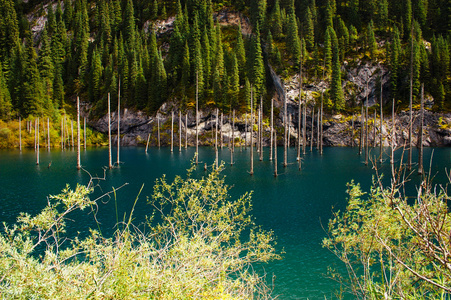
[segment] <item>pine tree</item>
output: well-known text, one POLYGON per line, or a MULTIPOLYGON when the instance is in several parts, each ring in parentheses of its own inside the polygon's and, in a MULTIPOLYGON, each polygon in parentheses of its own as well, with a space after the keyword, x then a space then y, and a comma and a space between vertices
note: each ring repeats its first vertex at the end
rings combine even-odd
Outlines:
POLYGON ((204 28, 201 41, 202 61, 204 82, 205 89, 206 89, 210 88, 211 76, 211 49, 208 35, 206 27, 204 27, 204 28))
POLYGON ((260 35, 258 29, 255 36, 251 37, 251 43, 249 64, 249 69, 250 73, 249 76, 250 82, 253 86, 256 92, 256 95, 262 95, 264 92, 265 72, 262 54, 260 35))
POLYGON ((339 45, 337 37, 335 32, 332 27, 329 27, 328 30, 331 37, 333 58, 332 59, 332 74, 331 89, 330 96, 333 104, 333 108, 337 111, 342 111, 345 107, 345 103, 344 98, 341 81, 341 71, 340 56, 339 45))
POLYGON ((402 52, 401 45, 400 34, 398 29, 395 25, 393 33, 393 37, 391 45, 390 57, 391 75, 390 80, 392 96, 396 98, 398 95, 398 82, 399 76, 400 60, 401 50, 402 52))
POLYGON ((404 31, 404 35, 406 39, 408 39, 410 35, 412 22, 412 7, 411 0, 404 0, 403 15, 404 25, 403 23, 404 31))
POLYGON ((260 27, 261 26, 266 23, 266 0, 253 0, 255 1, 251 1, 250 8, 250 20, 252 25, 256 28, 258 23, 260 27))
POLYGON ((53 86, 54 66, 51 55, 50 41, 45 28, 44 29, 41 36, 41 44, 38 63, 38 67, 40 72, 40 75, 43 81, 44 86, 44 90, 46 97, 51 98, 53 93, 53 86))
POLYGON ((325 64, 326 72, 329 73, 331 69, 332 61, 332 43, 330 34, 330 30, 326 30, 325 35, 324 45, 325 59, 325 64))
POLYGON ((335 16, 335 0, 326 0, 325 19, 325 23, 324 25, 326 29, 330 27, 333 27, 333 20, 335 16))
POLYGON ((91 62, 91 68, 89 89, 90 99, 92 103, 97 102, 100 98, 101 90, 100 92, 101 86, 102 70, 102 66, 100 56, 97 52, 97 49, 94 49, 93 52, 91 62))
POLYGON ((135 49, 136 37, 137 33, 136 32, 136 26, 135 22, 134 9, 132 0, 127 0, 124 13, 124 38, 128 46, 129 51, 133 51, 135 49))
POLYGON ((231 108, 236 108, 238 104, 239 99, 237 98, 239 97, 240 85, 239 70, 237 60, 235 53, 232 53, 231 57, 230 76, 229 81, 228 79, 229 85, 229 95, 231 106, 231 108))
POLYGON ((184 49, 183 60, 182 65, 181 84, 183 89, 187 89, 189 87, 190 71, 190 53, 188 43, 186 43, 184 49))
POLYGON ((61 69, 61 66, 57 65, 55 65, 55 70, 53 80, 53 96, 52 94, 53 101, 55 108, 62 108, 64 104, 64 88, 61 69))
POLYGON ((0 62, 0 119, 6 120, 7 118, 8 120, 11 115, 12 110, 12 106, 10 94, 7 86, 6 79, 3 72, 1 61, 0 62))
POLYGON ((19 28, 17 15, 15 10, 13 1, 0 1, 0 13, 2 17, 0 19, 0 56, 5 57, 10 57, 10 50, 19 45, 19 28))
POLYGON ((239 22, 236 40, 236 52, 240 78, 244 79, 246 76, 246 56, 243 38, 242 36, 241 27, 240 23, 239 22))
POLYGON ((294 65, 298 65, 300 61, 301 55, 301 44, 300 39, 298 33, 298 28, 295 15, 294 13, 289 16, 286 41, 288 51, 289 49, 290 55, 294 65))
POLYGON ((367 37, 368 49, 370 53, 370 58, 373 60, 375 60, 377 47, 377 43, 375 38, 373 21, 371 20, 368 26, 367 31, 367 37))
POLYGON ((55 14, 53 10, 53 7, 50 3, 47 8, 47 24, 46 22, 47 32, 51 38, 56 31, 56 21, 55 14))
POLYGON ((304 36, 306 44, 308 51, 313 51, 315 39, 314 28, 314 22, 310 7, 308 7, 307 10, 304 23, 304 36))
POLYGON ((63 17, 66 28, 71 29, 71 28, 73 21, 73 17, 74 13, 73 8, 71 1, 72 0, 64 0, 64 12, 63 17))
POLYGON ((388 11, 389 7, 388 0, 378 0, 377 3, 376 25, 382 30, 385 30, 386 25, 387 27, 388 17, 388 11))
POLYGON ((271 12, 271 30, 276 38, 280 38, 280 37, 282 33, 282 24, 280 7, 279 0, 275 0, 275 2, 273 8, 271 12))

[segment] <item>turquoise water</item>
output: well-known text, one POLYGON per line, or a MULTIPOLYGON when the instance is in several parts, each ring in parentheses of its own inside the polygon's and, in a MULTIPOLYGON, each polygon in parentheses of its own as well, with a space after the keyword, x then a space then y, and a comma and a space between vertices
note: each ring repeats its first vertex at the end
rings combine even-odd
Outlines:
MULTIPOLYGON (((371 166, 365 166, 357 148, 325 148, 322 156, 315 150, 303 156, 302 171, 298 170, 295 148, 289 149, 288 157, 289 165, 284 169, 282 165, 283 148, 279 148, 278 178, 273 177, 274 162, 268 161, 269 151, 265 148, 264 161, 260 162, 255 154, 254 175, 250 177, 249 149, 241 151, 237 147, 234 157, 235 164, 230 167, 230 152, 225 148, 219 152, 219 158, 226 162, 225 169, 226 183, 232 186, 231 195, 238 196, 249 190, 253 191, 253 214, 258 225, 273 230, 277 238, 277 249, 284 252, 282 260, 256 267, 266 272, 270 284, 274 278, 274 295, 278 295, 280 299, 331 299, 339 285, 325 276, 328 266, 339 268, 343 267, 333 254, 321 247, 321 242, 325 235, 324 229, 333 209, 343 209, 346 203, 346 183, 354 179, 362 185, 365 190, 369 189, 374 171, 371 166)), ((49 152, 41 150, 40 165, 36 165, 35 151, 25 150, 22 154, 17 150, 2 150, 0 154, 0 222, 12 223, 21 211, 36 213, 46 205, 48 194, 58 194, 66 184, 87 183, 90 177, 86 172, 76 170, 76 152, 72 150, 62 151, 56 150, 49 152)), ((93 148, 82 152, 82 165, 92 176, 105 177, 104 181, 99 179, 96 195, 100 195, 124 184, 129 183, 117 192, 118 215, 120 220, 129 213, 140 189, 144 185, 134 213, 135 223, 140 223, 151 210, 146 203, 146 197, 151 195, 153 182, 164 174, 171 180, 176 175, 185 175, 194 155, 195 148, 182 149, 180 153, 176 147, 172 154, 169 148, 151 148, 146 155, 144 148, 122 148, 120 167, 104 171, 104 166, 108 164, 108 151, 104 148, 93 148)), ((445 168, 451 167, 451 148, 425 149, 425 169, 429 170, 429 159, 433 151, 432 169, 438 183, 446 182, 445 168)), ((99 201, 98 219, 104 236, 113 233, 116 221, 115 200, 104 198, 99 201)), ((73 215, 74 223, 69 225, 69 234, 86 233, 88 229, 97 227, 90 212, 86 211, 73 215)), ((215 157, 214 148, 200 147, 197 176, 205 174, 203 166, 205 162, 211 167, 215 157)), ((378 168, 389 177, 390 164, 386 161, 378 168)), ((419 177, 414 173, 411 184, 419 181, 419 177)), ((374 154, 378 156, 378 150, 373 150, 374 154)), ((414 161, 418 155, 414 152, 414 161)))

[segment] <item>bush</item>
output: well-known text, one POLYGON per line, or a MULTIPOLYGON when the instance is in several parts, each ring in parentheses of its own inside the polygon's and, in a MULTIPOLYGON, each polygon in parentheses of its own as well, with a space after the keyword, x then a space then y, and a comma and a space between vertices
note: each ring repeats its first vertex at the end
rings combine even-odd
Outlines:
POLYGON ((426 180, 418 187, 416 200, 408 199, 403 193, 403 184, 396 184, 395 178, 391 187, 383 187, 378 180, 367 197, 353 181, 348 186, 349 202, 345 211, 335 213, 329 223, 328 232, 329 236, 323 242, 323 246, 329 248, 346 266, 348 273, 348 279, 332 272, 334 278, 339 279, 357 299, 448 299, 451 288, 451 266, 450 262, 451 246, 450 240, 451 224, 451 215, 449 211, 449 198, 445 188, 433 187, 426 180))
POLYGON ((67 187, 59 196, 51 196, 48 206, 39 214, 33 217, 22 213, 17 223, 11 227, 5 226, 5 231, 0 236, 0 287, 3 298, 28 299, 33 298, 56 299, 76 299, 83 298, 106 299, 237 299, 270 298, 270 294, 264 283, 264 279, 253 271, 251 264, 279 258, 274 251, 272 233, 263 231, 255 227, 249 213, 251 206, 249 193, 233 201, 228 194, 229 188, 220 176, 220 169, 214 169, 206 178, 192 179, 193 166, 188 172, 187 178, 176 177, 172 183, 168 183, 164 177, 156 181, 153 194, 148 200, 154 210, 145 230, 139 230, 131 224, 131 219, 118 225, 118 229, 112 238, 104 238, 95 229, 83 240, 76 239, 63 250, 65 220, 70 212, 97 205, 88 197, 92 190, 90 186, 77 185, 74 191, 67 187), (45 246, 45 252, 37 258, 37 247, 45 246))

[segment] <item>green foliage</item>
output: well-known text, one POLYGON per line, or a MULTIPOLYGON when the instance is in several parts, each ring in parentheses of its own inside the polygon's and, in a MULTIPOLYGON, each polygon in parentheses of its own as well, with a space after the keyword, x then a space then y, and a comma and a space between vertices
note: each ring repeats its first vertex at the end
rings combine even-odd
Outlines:
POLYGON ((341 278, 348 282, 349 291, 357 299, 442 299, 450 291, 451 283, 449 264, 443 264, 450 250, 449 233, 451 226, 451 217, 447 204, 449 197, 444 189, 433 188, 424 181, 419 188, 414 203, 402 194, 403 188, 395 178, 391 187, 382 187, 380 181, 375 182, 368 196, 363 193, 359 185, 352 182, 348 185, 348 205, 346 210, 335 212, 329 223, 328 231, 329 237, 323 240, 323 246, 329 249, 346 264, 349 276, 348 280, 341 278))
POLYGON ((274 234, 257 228, 249 214, 251 207, 249 192, 238 199, 231 199, 228 193, 229 188, 219 174, 220 169, 214 169, 205 177, 198 179, 193 178, 194 166, 184 180, 178 176, 170 183, 163 177, 155 182, 153 195, 147 200, 150 206, 149 215, 155 215, 154 222, 150 217, 144 231, 135 230, 131 222, 133 210, 129 218, 118 224, 116 233, 109 239, 93 229, 85 239, 76 238, 63 249, 59 247, 65 240, 66 221, 72 211, 97 206, 96 202, 89 198, 92 184, 87 186, 77 185, 73 191, 67 186, 60 195, 50 197, 48 206, 37 215, 21 214, 17 224, 5 227, 0 236, 0 270, 3 275, 1 284, 2 296, 9 298, 66 298, 77 299, 86 297, 120 299, 186 299, 190 298, 223 299, 254 299, 267 298, 271 295, 262 278, 252 270, 252 264, 279 258, 273 247, 274 234), (39 257, 35 256, 38 247, 46 248, 39 257))

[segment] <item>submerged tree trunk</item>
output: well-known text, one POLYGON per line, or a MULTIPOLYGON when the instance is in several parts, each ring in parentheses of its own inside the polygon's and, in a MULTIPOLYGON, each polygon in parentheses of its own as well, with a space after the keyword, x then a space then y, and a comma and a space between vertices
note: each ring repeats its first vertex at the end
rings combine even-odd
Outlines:
POLYGON ((71 120, 71 146, 73 149, 75 145, 74 140, 74 135, 73 124, 73 120, 71 120))
POLYGON ((233 162, 234 145, 235 143, 234 134, 235 117, 235 110, 233 110, 232 123, 232 132, 231 145, 230 149, 231 155, 231 165, 235 164, 233 162))
POLYGON ((288 125, 287 110, 287 102, 286 91, 284 87, 284 157, 283 166, 286 167, 287 167, 287 132, 288 125))
POLYGON ((39 118, 37 118, 35 131, 36 133, 36 153, 37 157, 36 164, 39 165, 39 142, 40 144, 39 140, 40 136, 39 135, 39 118))
POLYGON ((172 109, 171 114, 171 152, 173 152, 174 136, 174 112, 172 109))
POLYGON ((412 27, 411 32, 411 52, 410 73, 410 87, 409 108, 409 132, 408 141, 409 145, 408 160, 408 165, 407 167, 409 171, 411 170, 412 166, 412 136, 413 116, 412 112, 413 92, 413 38, 414 40, 413 31, 413 26, 410 27, 412 27))
POLYGON ((198 158, 199 154, 198 149, 198 123, 199 119, 198 114, 198 72, 196 72, 196 153, 195 158, 196 156, 196 162, 195 160, 196 166, 198 163, 198 158))
POLYGON ((300 158, 301 138, 301 119, 302 99, 302 59, 300 63, 299 82, 299 95, 298 114, 298 126, 297 145, 297 159, 299 162, 300 158))
POLYGON ((263 161, 263 126, 263 99, 261 95, 260 110, 260 115, 261 113, 260 120, 260 161, 263 161))
POLYGON ((354 133, 355 135, 354 128, 354 119, 355 117, 353 112, 351 122, 351 137, 350 135, 351 141, 351 147, 354 147, 354 133))
POLYGON ((317 141, 316 146, 317 150, 319 150, 320 138, 320 110, 318 107, 317 118, 317 141))
POLYGON ((63 120, 65 119, 61 118, 61 150, 65 149, 64 148, 64 125, 63 120))
POLYGON ((424 171, 423 168, 423 139, 424 109, 424 84, 422 84, 421 87, 421 104, 420 108, 421 110, 419 134, 418 140, 419 152, 419 156, 418 161, 419 165, 418 170, 418 174, 422 175, 424 171))
POLYGON ((221 112, 220 131, 220 137, 221 151, 223 148, 223 123, 224 125, 223 118, 223 112, 221 112))
POLYGON ((21 131, 21 117, 19 117, 19 149, 21 153, 22 150, 22 146, 21 131))
POLYGON ((376 142, 377 138, 376 137, 376 122, 377 118, 376 113, 376 108, 374 111, 373 128, 373 148, 377 147, 376 146, 376 142))
POLYGON ((50 137, 49 122, 49 118, 47 118, 47 134, 48 138, 47 136, 48 147, 48 151, 50 151, 51 146, 50 137))
POLYGON ((188 115, 186 112, 185 117, 185 149, 187 149, 188 141, 187 128, 188 130, 188 116, 186 115, 188 115))
MULTIPOLYGON (((395 138, 396 140, 395 123, 395 100, 393 97, 392 108, 392 120, 391 139, 391 155, 390 162, 392 166, 392 168, 393 169, 394 160, 395 138)), ((392 172, 394 176, 394 170, 393 170, 392 171, 392 172)))
POLYGON ((118 89, 118 102, 117 121, 117 164, 119 167, 120 161, 120 108, 121 110, 120 101, 120 80, 119 78, 118 89))
POLYGON ((312 111, 311 132, 310 150, 311 153, 313 150, 314 134, 314 107, 312 107, 312 111))
POLYGON ((161 145, 160 140, 160 122, 159 115, 157 112, 157 133, 158 145, 159 149, 161 145))
POLYGON ((277 156, 277 132, 278 131, 274 130, 274 161, 274 176, 276 177, 278 176, 277 165, 278 161, 277 156))
POLYGON ((217 168, 218 166, 218 148, 219 144, 218 139, 219 115, 219 110, 217 107, 216 112, 216 119, 215 126, 216 124, 215 137, 215 162, 217 168))
POLYGON ((381 88, 380 95, 381 93, 380 100, 380 158, 379 160, 381 164, 383 161, 383 155, 382 157, 383 151, 383 106, 382 83, 382 79, 381 81, 381 88))
POLYGON ((321 93, 321 109, 320 126, 320 155, 324 154, 323 153, 323 90, 321 93))
POLYGON ((270 128, 270 151, 269 160, 271 161, 273 158, 273 125, 273 97, 271 100, 271 105, 270 128))
POLYGON ((253 175, 254 171, 253 173, 253 88, 251 85, 251 126, 250 145, 250 175, 253 175))
POLYGON ((145 151, 146 155, 148 151, 148 147, 150 139, 151 134, 149 133, 148 132, 148 137, 146 145, 145 151))
POLYGON ((288 125, 287 142, 287 147, 290 148, 291 140, 290 142, 291 136, 291 130, 292 116, 290 113, 288 116, 288 125))
POLYGON ((87 145, 86 134, 86 117, 84 117, 84 132, 83 130, 84 136, 84 149, 86 150, 87 145))
POLYGON ((182 125, 181 116, 181 112, 179 109, 179 131, 178 129, 179 133, 179 152, 181 152, 182 146, 182 125))
POLYGON ((362 100, 361 113, 361 120, 360 133, 359 150, 359 155, 363 154, 362 153, 364 144, 363 145, 364 133, 364 104, 362 100))
POLYGON ((112 157, 111 140, 111 118, 110 101, 110 95, 108 92, 108 138, 109 156, 109 165, 108 165, 110 169, 113 167, 112 164, 112 157))
POLYGON ((365 121, 366 119, 365 126, 365 165, 368 165, 369 153, 369 126, 368 105, 368 94, 367 96, 366 106, 366 110, 365 121))
POLYGON ((246 151, 247 149, 247 134, 248 130, 247 126, 248 128, 247 119, 248 119, 245 113, 245 141, 244 146, 246 151))
POLYGON ((80 111, 79 98, 77 95, 77 170, 80 170, 81 168, 80 148, 80 111))

